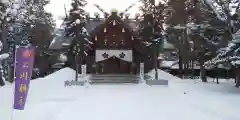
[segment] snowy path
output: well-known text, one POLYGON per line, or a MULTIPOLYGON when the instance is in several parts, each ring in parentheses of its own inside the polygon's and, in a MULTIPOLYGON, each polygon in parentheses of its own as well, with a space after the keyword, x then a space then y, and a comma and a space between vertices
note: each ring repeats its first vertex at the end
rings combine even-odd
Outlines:
MULTIPOLYGON (((161 120, 239 120, 240 116, 238 113, 240 110, 240 90, 224 84, 218 85, 209 83, 205 84, 198 83, 196 84, 191 81, 185 81, 177 79, 173 77, 170 81, 168 87, 158 86, 136 85, 92 85, 87 88, 85 87, 74 87, 64 88, 64 80, 69 79, 74 79, 74 71, 66 69, 55 74, 40 80, 31 81, 31 87, 28 98, 27 105, 24 111, 14 111, 14 118, 20 120, 77 120, 81 119, 88 120, 161 120), (59 76, 64 75, 64 78, 59 76), (185 92, 188 94, 183 94, 185 92)), ((0 120, 10 120, 9 117, 11 113, 11 99, 13 87, 9 85, 0 89, 0 94, 4 96, 4 97, 0 99, 0 120)), ((166 75, 167 79, 171 76, 166 75)), ((164 73, 161 73, 162 78, 164 73)))
POLYGON ((89 120, 113 120, 111 119, 118 120, 148 120, 146 119, 153 120, 175 120, 180 118, 186 120, 201 120, 205 119, 210 120, 216 120, 218 119, 213 119, 211 115, 203 114, 200 112, 193 109, 184 103, 176 96, 174 92, 169 91, 169 88, 146 88, 127 86, 129 87, 123 86, 117 86, 113 89, 106 89, 107 86, 103 86, 105 87, 98 91, 93 90, 88 91, 89 96, 80 100, 74 102, 70 105, 63 111, 58 114, 54 120, 64 120, 69 119, 74 120, 78 120, 79 118, 83 118, 89 120), (72 112, 76 110, 78 112, 72 112))
POLYGON ((75 89, 73 94, 77 97, 73 99, 69 99, 62 97, 58 96, 55 100, 47 98, 47 99, 37 103, 29 105, 24 113, 16 113, 15 116, 17 118, 22 118, 19 120, 47 120, 79 120, 80 117, 86 120, 126 120, 157 120, 161 119, 166 120, 175 120, 179 118, 186 120, 204 120, 202 119, 211 120, 221 120, 216 117, 209 114, 204 113, 201 111, 197 110, 191 106, 189 106, 188 102, 182 100, 178 94, 177 96, 175 91, 169 90, 172 88, 164 87, 153 87, 143 86, 121 85, 105 86, 93 86, 84 90, 82 89, 75 89), (76 96, 78 92, 79 96, 76 96))
MULTIPOLYGON (((178 119, 189 120, 237 120, 240 118, 230 114, 224 114, 216 112, 216 110, 211 110, 212 106, 218 105, 218 107, 225 106, 223 102, 219 103, 211 104, 211 106, 205 106, 209 105, 206 101, 203 96, 201 96, 203 101, 205 104, 195 102, 200 102, 199 93, 195 94, 187 95, 189 94, 180 94, 180 91, 175 91, 175 88, 167 87, 161 87, 155 86, 151 87, 147 86, 127 85, 117 85, 107 86, 102 85, 98 86, 91 86, 88 88, 69 88, 71 94, 75 95, 75 97, 65 96, 66 94, 59 95, 51 97, 47 96, 39 102, 36 101, 30 104, 23 113, 16 113, 15 116, 17 118, 22 118, 19 120, 47 120, 79 120, 80 117, 86 120, 131 120, 157 120, 161 119, 166 120, 174 120, 178 119), (195 100, 199 99, 198 101, 195 100)), ((225 108, 224 112, 226 113, 227 111, 232 109, 225 108)), ((211 103, 213 101, 208 101, 211 103)), ((236 109, 235 113, 238 111, 236 109)))

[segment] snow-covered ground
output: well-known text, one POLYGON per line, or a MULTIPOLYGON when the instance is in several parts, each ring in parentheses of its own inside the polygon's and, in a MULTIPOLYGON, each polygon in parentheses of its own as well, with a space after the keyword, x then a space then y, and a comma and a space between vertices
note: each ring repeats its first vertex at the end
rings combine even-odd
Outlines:
MULTIPOLYGON (((159 76, 166 79, 169 79, 169 87, 159 86, 135 85, 91 85, 87 87, 83 86, 68 87, 64 87, 64 80, 73 80, 75 75, 75 71, 69 68, 65 68, 49 76, 31 81, 29 94, 26 107, 24 111, 13 111, 13 119, 11 119, 13 90, 13 85, 4 86, 3 88, 0 88, 0 120, 77 120, 81 119, 86 120, 239 120, 240 118, 240 90, 227 83, 222 83, 218 85, 214 83, 203 83, 191 80, 182 80, 162 71, 159 71, 159 76)), ((148 74, 153 74, 153 71, 148 74)))

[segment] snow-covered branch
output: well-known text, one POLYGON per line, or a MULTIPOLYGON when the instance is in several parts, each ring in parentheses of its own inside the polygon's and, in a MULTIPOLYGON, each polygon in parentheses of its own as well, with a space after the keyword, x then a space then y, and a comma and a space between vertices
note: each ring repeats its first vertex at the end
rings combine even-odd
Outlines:
POLYGON ((7 59, 10 55, 7 53, 2 54, 0 56, 0 60, 2 60, 7 59))

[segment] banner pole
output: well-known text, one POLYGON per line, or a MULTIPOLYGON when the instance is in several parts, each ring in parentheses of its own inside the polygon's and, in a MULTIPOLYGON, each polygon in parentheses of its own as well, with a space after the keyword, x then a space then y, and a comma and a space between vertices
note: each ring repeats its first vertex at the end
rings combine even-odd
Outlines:
MULTIPOLYGON (((15 46, 15 50, 14 59, 14 67, 13 80, 14 83, 13 88, 13 94, 11 108, 11 113, 10 120, 14 120, 14 104, 15 94, 15 90, 16 78, 15 80, 16 76, 16 73, 15 75, 17 61, 16 60, 16 55, 18 46, 15 46)), ((11 79, 10 77, 9 79, 11 79)))
MULTIPOLYGON (((14 120, 14 106, 15 92, 15 84, 14 82, 13 91, 12 100, 11 107, 10 111, 11 110, 10 116, 10 120, 14 120)), ((15 80, 15 77, 14 78, 15 80)))

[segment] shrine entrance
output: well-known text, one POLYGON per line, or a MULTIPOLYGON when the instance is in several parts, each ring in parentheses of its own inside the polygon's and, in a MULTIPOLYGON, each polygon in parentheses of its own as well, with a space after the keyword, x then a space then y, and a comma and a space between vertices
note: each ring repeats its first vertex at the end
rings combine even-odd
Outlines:
POLYGON ((96 52, 96 73, 103 74, 127 74, 131 73, 132 56, 131 51, 118 51, 114 50, 114 51, 109 50, 105 51, 101 50, 96 52))
POLYGON ((128 74, 130 73, 130 69, 131 63, 127 62, 117 58, 118 57, 112 57, 108 59, 100 62, 98 63, 97 64, 98 68, 97 66, 97 73, 102 74, 128 74))

